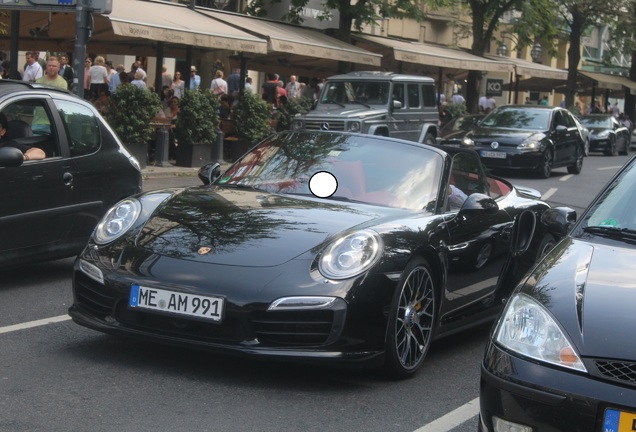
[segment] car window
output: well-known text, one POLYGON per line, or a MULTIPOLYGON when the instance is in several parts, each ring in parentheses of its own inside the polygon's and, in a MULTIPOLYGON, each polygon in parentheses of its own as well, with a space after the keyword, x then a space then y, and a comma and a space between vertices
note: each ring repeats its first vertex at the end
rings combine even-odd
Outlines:
POLYGON ((30 98, 26 99, 21 99, 6 106, 2 110, 6 117, 9 123, 9 127, 8 134, 12 139, 23 140, 25 144, 42 149, 45 153, 47 158, 52 157, 60 156, 59 144, 55 127, 55 122, 51 120, 51 116, 48 107, 47 100, 42 98, 30 98))
POLYGON ((405 106, 404 87, 404 85, 400 83, 395 83, 393 89, 393 100, 401 102, 403 107, 405 106))
POLYGON ((422 95, 424 103, 424 106, 430 107, 434 107, 438 104, 437 103, 434 87, 433 85, 429 85, 423 84, 422 86, 421 84, 422 90, 422 95))
POLYGON ((458 153, 453 158, 453 162, 449 186, 447 204, 447 210, 456 211, 460 209, 465 199, 473 193, 489 194, 488 185, 479 160, 477 156, 470 153, 458 153))
POLYGON ((63 100, 55 100, 55 102, 70 140, 69 144, 71 156, 75 157, 87 154, 93 153, 99 149, 100 145, 99 121, 89 108, 75 102, 63 100))
POLYGON ((409 108, 418 108, 421 106, 420 103, 420 98, 419 85, 417 84, 408 84, 407 87, 408 98, 409 108))

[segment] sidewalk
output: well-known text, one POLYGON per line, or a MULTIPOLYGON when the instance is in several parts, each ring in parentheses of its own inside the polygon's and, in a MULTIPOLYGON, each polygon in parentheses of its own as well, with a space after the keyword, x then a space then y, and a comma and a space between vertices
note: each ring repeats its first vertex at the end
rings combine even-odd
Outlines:
MULTIPOLYGON (((145 178, 169 177, 176 176, 196 176, 199 169, 198 167, 181 167, 176 165, 174 160, 170 161, 170 166, 156 166, 149 164, 142 171, 142 177, 145 178)), ((228 161, 221 164, 222 170, 223 172, 231 165, 228 161)))

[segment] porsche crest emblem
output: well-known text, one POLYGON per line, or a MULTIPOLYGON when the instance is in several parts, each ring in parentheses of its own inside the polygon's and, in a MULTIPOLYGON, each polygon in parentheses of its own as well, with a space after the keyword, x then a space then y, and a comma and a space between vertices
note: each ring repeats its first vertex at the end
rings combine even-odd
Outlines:
POLYGON ((211 247, 200 247, 197 252, 200 255, 204 255, 209 253, 213 251, 213 248, 211 247))

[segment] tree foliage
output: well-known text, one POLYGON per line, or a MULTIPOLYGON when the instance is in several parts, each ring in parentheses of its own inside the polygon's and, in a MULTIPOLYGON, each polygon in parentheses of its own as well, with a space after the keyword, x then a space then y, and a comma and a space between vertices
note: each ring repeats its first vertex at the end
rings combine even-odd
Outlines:
POLYGON ((220 102, 218 97, 209 89, 203 90, 186 90, 184 94, 179 101, 179 112, 176 119, 176 124, 175 133, 179 141, 186 142, 192 144, 205 144, 210 145, 216 142, 217 133, 219 125, 219 112, 220 102))
MULTIPOLYGON (((389 2, 385 0, 359 0, 355 2, 348 0, 322 0, 322 12, 318 19, 325 20, 331 18, 331 11, 335 10, 339 12, 338 38, 346 42, 350 42, 351 29, 360 30, 366 25, 373 24, 383 19, 390 18, 411 18, 420 21, 425 17, 420 2, 413 0, 397 0, 389 2)), ((293 24, 303 24, 302 12, 309 0, 291 0, 289 12, 283 19, 293 24)), ((266 17, 268 5, 281 2, 278 0, 253 0, 247 8, 248 14, 256 16, 266 17)))
POLYGON ((161 110, 161 103, 157 94, 128 83, 118 86, 117 91, 110 96, 110 102, 106 118, 108 122, 120 138, 125 143, 144 143, 151 139, 153 131, 150 121, 161 110))

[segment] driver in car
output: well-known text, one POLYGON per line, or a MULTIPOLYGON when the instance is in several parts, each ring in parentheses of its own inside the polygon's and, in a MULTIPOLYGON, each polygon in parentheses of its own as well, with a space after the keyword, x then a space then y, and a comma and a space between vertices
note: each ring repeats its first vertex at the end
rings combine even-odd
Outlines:
POLYGON ((0 147, 11 147, 18 148, 23 154, 25 161, 32 160, 40 160, 46 157, 45 153, 42 149, 18 142, 14 140, 7 139, 6 135, 8 131, 8 121, 4 113, 0 113, 0 147))

